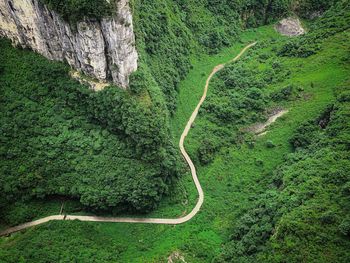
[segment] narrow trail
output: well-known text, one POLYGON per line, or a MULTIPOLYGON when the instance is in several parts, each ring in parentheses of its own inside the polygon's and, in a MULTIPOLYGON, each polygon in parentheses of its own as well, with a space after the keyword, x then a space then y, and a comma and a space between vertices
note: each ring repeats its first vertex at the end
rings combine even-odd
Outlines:
POLYGON ((207 79, 203 94, 199 102, 188 121, 179 141, 179 147, 183 156, 188 164, 190 168, 193 180, 198 192, 199 197, 196 205, 190 213, 183 217, 177 218, 144 218, 110 217, 90 216, 68 215, 56 215, 50 216, 30 222, 6 229, 0 233, 0 237, 6 235, 34 226, 35 226, 54 220, 75 220, 95 222, 103 222, 126 223, 138 223, 161 224, 166 224, 173 225, 185 223, 194 217, 199 211, 204 201, 204 193, 196 173, 196 169, 191 159, 185 149, 184 144, 185 139, 189 132, 198 114, 200 108, 206 98, 210 81, 214 75, 225 67, 225 65, 236 61, 250 48, 257 43, 252 43, 241 50, 241 51, 236 57, 225 64, 221 64, 215 67, 207 79))

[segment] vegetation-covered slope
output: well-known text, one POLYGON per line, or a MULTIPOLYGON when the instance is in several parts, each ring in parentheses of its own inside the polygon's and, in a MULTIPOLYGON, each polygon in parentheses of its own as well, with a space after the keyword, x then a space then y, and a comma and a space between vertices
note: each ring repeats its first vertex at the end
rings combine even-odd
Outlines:
POLYGON ((246 57, 228 66, 220 72, 215 79, 215 84, 207 99, 206 104, 201 108, 201 113, 206 121, 203 128, 207 133, 198 135, 196 130, 195 135, 201 138, 201 144, 198 150, 197 155, 201 164, 207 164, 223 146, 234 143, 239 144, 243 141, 247 141, 253 148, 254 144, 246 127, 250 124, 265 121, 266 116, 281 108, 287 102, 303 96, 303 88, 296 83, 290 80, 291 74, 291 68, 284 63, 287 57, 294 58, 304 58, 312 56, 323 49, 322 44, 327 38, 350 28, 350 19, 349 6, 345 2, 336 5, 320 19, 308 25, 310 32, 306 35, 290 39, 284 43, 278 43, 274 40, 266 41, 259 41, 256 48, 267 50, 258 54, 253 51, 256 60, 265 64, 258 67, 254 64, 250 68, 247 64, 251 57, 246 57), (286 80, 285 86, 274 90, 268 90, 269 86, 274 85, 286 80))
MULTIPOLYGON (((275 168, 269 176, 262 179, 260 183, 268 186, 267 190, 254 198, 254 206, 246 213, 232 226, 233 232, 219 262, 347 262, 350 258, 348 249, 350 245, 349 234, 349 216, 350 208, 349 195, 347 191, 350 179, 349 171, 349 126, 349 83, 347 82, 333 90, 338 99, 334 104, 330 104, 318 118, 304 123, 295 130, 290 142, 294 149, 294 153, 286 156, 283 164, 275 168)), ((343 2, 334 6, 318 21, 311 26, 312 32, 307 35, 296 40, 290 41, 283 45, 278 52, 279 56, 302 57, 308 57, 319 52, 324 46, 325 40, 341 32, 345 32, 340 40, 344 40, 349 37, 350 11, 350 3, 343 2)), ((293 89, 290 85, 288 94, 285 88, 281 90, 283 96, 275 96, 279 93, 271 93, 273 99, 280 98, 293 99, 293 89)), ((348 55, 340 59, 344 67, 349 67, 349 47, 344 43, 348 55)), ((234 74, 222 72, 226 77, 226 89, 230 87, 229 77, 234 74)), ((268 141, 266 146, 272 148, 277 146, 272 141, 268 141)), ((256 83, 250 81, 248 85, 256 87, 256 83)), ((234 86, 243 89, 237 81, 234 86)), ((264 76, 276 76, 273 72, 264 76)), ((310 82, 311 87, 315 88, 314 83, 310 82)), ((300 93, 300 87, 295 91, 300 93)), ((263 164, 258 160, 259 166, 263 164)), ((208 111, 206 116, 211 115, 208 111)), ((226 110, 231 108, 226 106, 226 110)))
MULTIPOLYGON (((195 162, 206 197, 200 213, 189 223, 177 226, 87 223, 83 222, 52 222, 0 240, 0 261, 9 262, 81 261, 88 262, 166 262, 168 256, 176 250, 190 262, 349 262, 349 229, 348 158, 349 152, 348 101, 349 51, 349 4, 345 1, 314 22, 305 22, 309 30, 306 36, 293 39, 277 36, 272 27, 249 30, 239 36, 244 45, 258 39, 259 44, 240 61, 227 67, 213 79, 206 102, 186 141, 186 146, 195 162), (289 109, 289 113, 270 128, 265 136, 254 138, 247 128, 257 121, 264 120, 270 111, 277 108, 289 109)), ((51 146, 38 144, 41 148, 46 147, 62 165, 70 158, 77 160, 71 167, 78 167, 90 181, 89 192, 96 188, 102 191, 91 193, 92 201, 125 190, 110 179, 119 176, 119 158, 127 158, 124 171, 130 171, 135 159, 146 176, 154 171, 147 165, 154 164, 158 167, 154 174, 165 182, 174 172, 172 149, 166 127, 167 113, 160 88, 165 91, 165 64, 175 71, 169 74, 169 78, 178 76, 175 55, 182 50, 171 46, 166 50, 166 43, 183 43, 174 36, 171 41, 166 34, 162 43, 158 37, 143 43, 142 21, 148 21, 140 16, 135 21, 139 36, 139 46, 142 57, 141 70, 134 74, 130 93, 112 89, 95 94, 71 81, 60 86, 61 77, 48 81, 35 68, 56 72, 57 63, 42 65, 46 60, 22 51, 15 51, 4 42, 1 51, 14 62, 4 61, 0 65, 20 64, 17 53, 30 61, 22 67, 0 67, 1 79, 15 87, 17 82, 29 90, 18 88, 22 98, 43 102, 34 104, 39 109, 48 102, 59 105, 59 110, 41 109, 52 113, 41 123, 53 123, 52 118, 78 119, 78 127, 57 120, 59 131, 61 126, 73 127, 74 134, 83 134, 71 139, 70 129, 65 142, 59 143, 51 136, 56 148, 67 145, 74 139, 84 155, 75 150, 66 158, 67 150, 56 154, 51 146), (29 80, 20 72, 27 72, 37 88, 43 83, 51 89, 50 96, 30 95, 29 80), (96 180, 96 175, 84 169, 96 170, 92 160, 114 172, 100 175, 101 181, 96 180), (102 141, 106 150, 95 150, 95 141, 102 141), (159 43, 153 54, 144 47, 159 43), (109 155, 118 160, 116 166, 110 161, 109 155), (142 130, 132 124, 144 123, 142 130), (152 122, 160 115, 161 124, 152 122), (159 141, 154 139, 153 133, 159 133, 159 141), (105 187, 111 185, 111 192, 105 192, 105 187), (101 129, 102 138, 94 134, 101 129), (144 112, 150 105, 157 108, 144 112), (89 139, 84 147, 84 137, 89 139), (62 88, 65 94, 58 94, 62 88), (164 151, 159 151, 159 143, 164 151)), ((194 62, 189 74, 179 85, 178 109, 171 120, 173 134, 179 134, 198 100, 207 76, 215 65, 228 61, 243 46, 232 40, 235 45, 219 54, 207 56, 203 50, 187 51, 190 57, 182 56, 194 62)), ((174 207, 170 206, 168 198, 151 216, 168 217, 180 216, 189 211, 197 197, 189 177, 180 179, 181 186, 170 198, 181 201, 174 207)), ((21 140, 10 134, 5 145, 10 148, 12 139, 20 145, 13 148, 22 150, 28 138, 19 132, 21 140)), ((189 34, 188 42, 199 48, 185 19, 182 34, 189 34)), ((24 157, 29 155, 20 151, 21 163, 30 164, 24 157)), ((10 89, 5 89, 8 95, 2 96, 0 102, 12 97, 10 89)), ((50 132, 49 126, 39 125, 39 130, 50 132)), ((3 120, 13 125, 10 117, 3 115, 3 120)), ((175 28, 164 27, 165 32, 174 32, 175 28)), ((151 17, 157 13, 146 12, 142 15, 151 17)), ((25 196, 31 189, 20 189, 25 196)), ((73 178, 79 178, 79 173, 72 173, 73 178)), ((158 8, 148 1, 149 8, 158 8)), ((23 115, 18 122, 26 123, 23 115)), ((15 189, 23 184, 14 182, 15 189)), ((35 130, 27 125, 23 130, 35 130)), ((138 178, 130 183, 137 186, 138 178)), ((181 21, 173 17, 167 21, 181 21)), ((134 12, 139 9, 134 1, 134 12)), ((152 200, 151 192, 145 199, 152 200)), ((127 179, 135 174, 126 174, 127 179)), ((321 1, 309 2, 328 4, 321 1)), ((65 211, 71 213, 68 206, 65 211)))
MULTIPOLYGON (((280 37, 264 28, 242 34, 242 39, 248 43, 258 37, 261 43, 245 59, 234 64, 218 75, 210 87, 208 100, 188 138, 186 146, 194 157, 199 156, 199 147, 203 141, 202 134, 211 139, 217 129, 229 130, 237 125, 242 128, 254 122, 254 109, 246 109, 246 103, 239 108, 245 113, 236 119, 225 118, 221 123, 216 120, 222 116, 210 111, 211 105, 220 104, 219 95, 227 101, 248 92, 255 86, 259 86, 264 98, 263 109, 279 106, 291 111, 273 126, 265 136, 255 140, 244 133, 243 140, 228 140, 212 155, 207 165, 200 165, 199 159, 194 158, 207 199, 201 213, 187 224, 175 227, 169 226, 88 223, 89 231, 84 228, 85 223, 71 222, 53 222, 2 240, 0 258, 6 262, 18 262, 20 258, 29 262, 41 262, 48 258, 52 261, 68 261, 135 262, 164 261, 174 251, 178 251, 190 262, 232 261, 249 262, 256 260, 282 262, 286 258, 291 262, 305 259, 316 262, 325 261, 346 262, 347 258, 345 249, 348 243, 346 214, 348 209, 347 186, 344 170, 338 169, 347 162, 340 153, 347 154, 346 137, 347 95, 341 94, 347 89, 346 78, 349 72, 349 45, 347 41, 349 33, 344 26, 345 32, 331 34, 320 43, 321 48, 309 56, 284 56, 279 52, 294 39, 280 37), (253 79, 250 70, 257 76, 272 75, 272 82, 267 82, 263 78, 253 79), (237 82, 225 82, 226 77, 237 76, 237 82), (300 148, 289 157, 283 157, 294 150, 293 145, 300 148), (273 66, 277 60, 281 70, 275 72, 273 66), (311 120, 310 125, 299 128, 305 120, 311 120), (327 158, 327 168, 317 158, 327 158), (292 94, 284 89, 293 83, 292 94), (269 208, 273 206, 274 213, 265 213, 269 208), (67 242, 75 247, 67 250, 67 242), (328 167, 335 176, 329 177, 328 167), (335 157, 343 163, 333 162, 335 157), (327 116, 323 112, 330 113, 330 122, 327 116), (315 228, 310 229, 309 219, 315 228), (327 157, 319 154, 330 153, 327 157), (344 132, 335 134, 335 130, 344 132), (335 177, 343 181, 336 182, 335 177), (317 211, 313 215, 308 211, 317 211), (324 235, 326 229, 330 235, 324 235), (44 248, 39 244, 48 244, 44 248), (222 85, 227 85, 226 92, 222 85)), ((241 49, 239 45, 216 56, 203 56, 194 65, 188 79, 180 83, 179 108, 172 120, 173 133, 177 134, 177 127, 182 127, 197 102, 207 75, 213 66, 226 61, 235 56, 231 51, 241 49)), ((172 207, 162 205, 161 215, 173 214, 172 207)), ((193 193, 189 192, 189 203, 183 207, 191 210, 193 193)), ((236 112, 236 106, 227 102, 225 109, 236 112)), ((187 191, 191 191, 192 182, 183 178, 187 191)), ((236 138, 237 131, 233 130, 231 134, 236 138)), ((337 9, 340 17, 347 17, 337 9)), ((337 26, 331 24, 326 31, 337 26)), ((257 117, 264 117, 264 110, 257 117)), ((320 24, 328 24, 322 18, 320 24)), ((312 31, 317 28, 309 24, 312 31)), ((181 195, 182 189, 174 195, 181 195)), ((337 25, 349 25, 343 22, 337 25)), ((343 21, 338 17, 335 21, 343 21)), ((335 16, 328 13, 328 17, 335 16)))
POLYGON ((342 262, 348 262, 350 258, 349 248, 350 244, 350 201, 349 190, 350 178, 349 174, 350 164, 348 157, 350 153, 349 149, 350 120, 349 109, 350 105, 349 92, 350 88, 348 84, 339 87, 337 102, 330 107, 319 118, 306 122, 297 129, 291 141, 296 153, 288 155, 282 165, 276 168, 270 177, 261 180, 266 181, 261 183, 269 185, 267 191, 255 197, 254 207, 240 218, 234 225, 231 240, 225 247, 223 254, 218 262, 342 262))
POLYGON ((169 136, 167 114, 164 104, 156 93, 147 92, 137 96, 113 87, 98 93, 94 93, 70 78, 68 74, 68 67, 58 63, 48 61, 42 57, 29 51, 13 49, 8 41, 1 40, 0 58, 1 62, 0 88, 1 96, 1 171, 0 176, 1 184, 1 196, 7 200, 29 199, 33 197, 43 198, 49 195, 62 195, 77 198, 84 204, 91 207, 105 209, 109 208, 146 210, 153 208, 167 188, 167 184, 176 173, 175 152, 169 136))
MULTIPOLYGON (((168 129, 168 114, 165 108, 164 98, 170 112, 174 112, 178 84, 185 76, 190 68, 190 54, 200 52, 202 46, 206 52, 214 53, 238 38, 239 33, 244 26, 255 26, 266 23, 289 12, 291 8, 290 4, 277 1, 273 4, 256 2, 244 3, 200 1, 136 1, 132 2, 138 49, 141 57, 139 70, 131 76, 130 92, 124 92, 111 88, 97 94, 88 91, 80 85, 67 78, 67 68, 59 64, 49 63, 40 58, 37 65, 32 63, 36 56, 25 51, 13 51, 7 42, 2 41, 2 64, 3 120, 6 124, 3 128, 2 158, 3 192, 7 200, 36 197, 43 198, 50 195, 60 195, 78 198, 85 205, 95 208, 118 210, 128 208, 143 210, 153 208, 167 189, 169 183, 177 174, 176 154, 170 142, 171 135, 168 129), (20 67, 21 73, 16 72, 20 67)), ((45 1, 48 7, 60 13, 65 20, 75 23, 86 18, 97 19, 110 15, 112 7, 105 1, 45 1)))
POLYGON ((112 15, 114 6, 113 1, 109 1, 103 0, 67 0, 63 1, 57 0, 38 0, 49 8, 60 14, 62 18, 69 22, 72 26, 86 18, 99 20, 110 15, 112 15))
POLYGON ((226 0, 222 1, 200 0, 155 0, 151 1, 141 0, 135 0, 131 2, 133 7, 134 24, 136 31, 138 51, 141 55, 141 61, 144 65, 141 70, 145 70, 151 73, 164 94, 170 113, 174 113, 176 106, 178 87, 179 82, 185 77, 191 67, 190 60, 190 54, 200 54, 204 52, 213 54, 239 40, 239 36, 244 28, 255 27, 267 24, 294 12, 304 14, 315 13, 319 14, 333 3, 338 1, 312 0, 295 1, 291 0, 278 0, 262 1, 258 0, 246 1, 236 1, 226 0))

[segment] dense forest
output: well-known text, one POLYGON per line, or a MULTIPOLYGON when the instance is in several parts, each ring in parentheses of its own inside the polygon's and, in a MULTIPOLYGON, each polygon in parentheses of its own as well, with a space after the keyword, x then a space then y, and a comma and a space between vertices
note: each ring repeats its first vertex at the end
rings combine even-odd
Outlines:
POLYGON ((112 87, 96 94, 68 76, 69 68, 63 64, 51 62, 29 51, 13 49, 8 41, 1 40, 1 74, 0 78, 1 94, 1 167, 1 199, 12 200, 29 199, 33 197, 42 198, 51 195, 62 195, 80 199, 83 204, 93 208, 135 209, 145 211, 153 208, 167 188, 169 181, 177 174, 176 153, 171 143, 165 107, 157 94, 145 93, 138 95, 112 87))
POLYGON ((49 9, 54 11, 60 14, 64 20, 68 21, 73 28, 77 23, 82 21, 85 19, 93 19, 100 20, 105 17, 107 17, 113 14, 114 3, 112 2, 102 0, 68 0, 64 1, 56 0, 40 0, 41 3, 46 5, 49 9))
MULTIPOLYGON (((350 50, 350 5, 348 1, 302 0, 231 1, 187 0, 132 0, 131 4, 139 58, 139 68, 131 77, 129 90, 123 90, 112 85, 99 93, 69 77, 69 67, 64 63, 52 62, 29 50, 13 48, 8 40, 0 39, 0 228, 58 212, 57 207, 51 208, 50 199, 65 200, 64 213, 91 212, 112 215, 150 212, 147 216, 164 218, 181 217, 192 209, 197 197, 195 191, 175 145, 179 133, 202 94, 205 81, 214 66, 229 61, 245 45, 257 41, 256 45, 239 60, 228 65, 213 77, 207 97, 186 141, 186 147, 196 166, 205 194, 205 202, 199 214, 186 224, 177 226, 91 223, 75 221, 52 222, 0 239, 0 262, 168 262, 169 255, 178 254, 188 262, 350 262, 350 164, 349 160, 350 140, 350 84, 349 80, 350 50), (274 21, 290 15, 301 17, 308 34, 293 38, 278 36, 273 27, 274 21), (265 122, 269 116, 283 109, 290 111, 267 130, 268 134, 259 138, 254 132, 254 125, 265 122)), ((112 15, 115 6, 103 0, 40 0, 74 26, 85 19, 99 20, 112 15)))

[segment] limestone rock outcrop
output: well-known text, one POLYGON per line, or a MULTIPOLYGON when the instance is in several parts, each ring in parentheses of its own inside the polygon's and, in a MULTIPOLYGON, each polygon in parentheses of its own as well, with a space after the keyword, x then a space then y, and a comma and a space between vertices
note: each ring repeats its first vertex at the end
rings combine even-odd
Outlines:
POLYGON ((132 15, 128 0, 116 0, 116 11, 112 17, 105 18, 100 21, 92 20, 86 20, 78 23, 74 29, 55 12, 50 10, 37 0, 0 0, 0 36, 6 37, 12 40, 14 44, 29 48, 39 53, 52 60, 65 61, 75 69, 81 71, 85 74, 103 81, 111 81, 123 88, 127 88, 129 81, 129 77, 132 72, 136 71, 138 56, 135 45, 135 37, 133 29, 132 15))
POLYGON ((301 35, 305 33, 305 31, 301 24, 300 20, 297 18, 292 17, 284 19, 277 23, 275 27, 277 31, 283 35, 288 36, 297 36, 301 35))

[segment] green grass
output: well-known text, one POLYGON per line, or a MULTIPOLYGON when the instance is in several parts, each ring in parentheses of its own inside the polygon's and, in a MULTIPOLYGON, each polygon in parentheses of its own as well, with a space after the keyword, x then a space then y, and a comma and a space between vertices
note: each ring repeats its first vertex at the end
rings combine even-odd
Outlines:
MULTIPOLYGON (((61 247, 66 251, 65 242, 75 239, 94 240, 103 237, 111 243, 118 254, 118 262, 165 262, 168 255, 178 250, 183 253, 187 262, 209 262, 220 253, 223 244, 228 238, 230 228, 239 217, 251 208, 254 196, 265 191, 268 186, 256 184, 258 180, 269 175, 276 167, 282 163, 285 155, 291 152, 289 139, 298 125, 306 120, 313 119, 329 104, 334 101, 333 89, 348 77, 349 70, 341 61, 349 44, 345 41, 350 36, 348 32, 339 34, 324 43, 324 49, 318 54, 307 59, 285 58, 284 63, 289 66, 292 72, 290 78, 283 83, 278 83, 267 88, 275 90, 289 83, 296 83, 304 88, 306 97, 282 104, 291 111, 270 127, 267 135, 258 139, 253 149, 248 148, 244 143, 239 149, 235 146, 224 148, 210 165, 203 167, 197 163, 199 178, 205 193, 205 202, 199 214, 186 224, 176 226, 127 224, 64 222, 54 222, 16 234, 9 238, 1 238, 0 249, 12 251, 22 244, 26 244, 26 252, 16 250, 19 254, 29 258, 34 262, 38 258, 35 253, 41 250, 39 243, 47 239, 47 235, 53 231, 48 247, 61 247), (92 230, 92 234, 83 237, 77 236, 80 232, 60 238, 60 229, 64 234, 68 231, 67 227, 81 229, 83 224, 92 230), (267 140, 271 140, 278 146, 271 149, 266 147, 267 140), (257 160, 261 161, 263 165, 257 165, 257 160), (309 83, 314 82, 314 89, 309 83)), ((177 145, 180 135, 188 119, 202 94, 205 81, 214 66, 227 61, 236 56, 243 46, 253 41, 272 38, 284 39, 275 33, 272 27, 264 27, 254 31, 249 31, 243 35, 242 41, 214 56, 205 55, 192 59, 193 68, 181 84, 178 99, 178 108, 171 122, 171 127, 177 145)), ((171 196, 164 199, 158 209, 147 216, 161 216, 168 217, 179 216, 185 211, 190 211, 198 196, 188 172, 181 179, 171 196), (181 204, 187 194, 189 202, 185 205, 181 204)), ((196 125, 187 138, 185 146, 193 157, 199 145, 198 134, 205 132, 202 128, 206 121, 200 114, 196 125)), ((113 254, 113 251, 105 250, 102 244, 94 246, 90 244, 80 250, 82 254, 89 249, 113 254)), ((248 64, 253 67, 264 68, 264 64, 251 59, 248 64)), ((88 259, 93 263, 94 255, 88 259)))
MULTIPOLYGON (((45 200, 33 200, 25 202, 19 202, 13 203, 7 206, 6 205, 6 210, 4 213, 6 217, 1 219, 6 221, 11 223, 11 225, 17 225, 23 222, 21 220, 29 221, 41 218, 47 216, 55 214, 59 214, 62 204, 62 200, 56 199, 49 199, 45 200)), ((0 223, 0 230, 4 230, 8 227, 0 223)))
POLYGON ((248 30, 242 34, 240 42, 235 44, 229 48, 222 50, 219 54, 210 56, 205 54, 198 57, 192 57, 191 61, 193 66, 193 68, 186 77, 180 84, 177 107, 178 107, 177 111, 172 119, 171 126, 177 142, 192 112, 202 95, 206 80, 214 67, 219 64, 226 63, 232 59, 240 52, 242 48, 251 43, 260 40, 267 39, 270 37, 277 37, 277 34, 271 26, 265 26, 258 29, 259 30, 254 29, 248 30))

